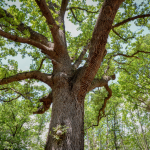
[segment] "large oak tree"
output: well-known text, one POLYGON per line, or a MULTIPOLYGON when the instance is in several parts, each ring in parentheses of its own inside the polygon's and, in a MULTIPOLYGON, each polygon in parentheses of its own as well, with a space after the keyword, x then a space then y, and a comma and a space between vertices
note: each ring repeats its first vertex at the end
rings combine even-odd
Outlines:
MULTIPOLYGON (((121 51, 121 43, 130 44, 133 38, 138 39, 137 34, 131 31, 129 22, 138 20, 134 23, 138 26, 144 25, 148 27, 148 18, 150 15, 147 2, 137 3, 133 0, 107 0, 97 1, 96 6, 91 6, 87 5, 85 0, 81 1, 57 0, 29 0, 28 2, 25 0, 20 0, 21 4, 19 9, 13 5, 6 9, 7 3, 2 0, 0 3, 2 7, 0 7, 0 16, 1 56, 6 57, 7 55, 16 56, 20 52, 24 58, 26 54, 34 59, 35 65, 31 65, 30 70, 25 72, 20 71, 16 68, 9 70, 1 66, 3 77, 0 81, 1 89, 2 91, 6 90, 6 94, 10 91, 17 95, 27 98, 31 101, 36 103, 38 96, 33 94, 34 89, 31 88, 26 94, 32 92, 30 97, 25 97, 20 91, 16 90, 16 86, 21 86, 20 81, 24 80, 28 83, 32 83, 32 81, 37 80, 47 84, 50 88, 49 94, 37 100, 43 104, 33 113, 36 114, 41 114, 48 110, 52 103, 52 111, 50 125, 45 149, 80 150, 84 150, 84 100, 87 93, 92 90, 98 87, 105 87, 108 94, 105 98, 102 106, 99 111, 97 122, 97 126, 101 118, 105 116, 105 109, 108 99, 112 96, 112 92, 108 84, 109 80, 114 80, 117 68, 125 70, 125 68, 114 67, 114 62, 118 64, 125 63, 125 58, 133 58, 138 59, 137 54, 142 53, 150 54, 149 50, 137 50, 121 51), (65 22, 64 20, 66 12, 71 22, 79 25, 79 30, 82 32, 76 37, 71 37, 71 34, 65 30, 65 22), (119 59, 119 62, 115 59, 116 55, 119 59), (14 49, 10 46, 14 43, 14 49), (107 53, 107 49, 111 49, 111 51, 107 53), (108 35, 110 38, 108 43, 108 35)), ((11 65, 15 64, 14 60, 9 62, 11 65)))

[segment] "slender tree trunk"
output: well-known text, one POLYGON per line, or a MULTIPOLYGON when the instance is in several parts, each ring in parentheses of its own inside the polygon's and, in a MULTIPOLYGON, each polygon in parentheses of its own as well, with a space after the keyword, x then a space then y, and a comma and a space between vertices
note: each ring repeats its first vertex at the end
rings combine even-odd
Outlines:
POLYGON ((101 129, 99 129, 100 142, 100 145, 99 150, 102 150, 102 140, 101 133, 101 129))
POLYGON ((47 141, 46 145, 45 150, 84 150, 84 102, 82 99, 82 103, 80 103, 71 91, 68 86, 64 86, 59 88, 58 87, 53 90, 53 102, 51 120, 49 130, 49 135, 48 133, 47 141), (63 129, 64 129, 67 128, 66 131, 67 132, 63 134, 63 129), (54 130, 58 128, 58 130, 56 131, 54 131, 54 130), (56 136, 60 138, 58 140, 56 137, 56 136), (60 127, 61 125, 61 129, 60 129, 57 127, 60 127))
POLYGON ((90 150, 90 142, 88 133, 88 129, 87 132, 87 140, 88 150, 90 150))
POLYGON ((117 127, 116 129, 116 112, 114 110, 114 122, 113 127, 114 137, 114 141, 115 149, 118 150, 117 138, 116 131, 117 127))
POLYGON ((106 149, 108 149, 109 140, 108 137, 109 132, 108 134, 109 130, 108 117, 109 116, 106 116, 107 124, 107 129, 106 142, 106 149))
POLYGON ((134 135, 135 133, 134 139, 135 137, 135 142, 139 148, 141 150, 143 149, 143 143, 141 142, 141 138, 139 136, 139 132, 137 128, 136 121, 135 122, 134 117, 132 111, 130 111, 131 119, 135 130, 133 131, 135 131, 134 135))
POLYGON ((121 139, 121 144, 123 145, 121 145, 123 148, 123 150, 126 150, 126 147, 125 147, 122 135, 119 130, 119 134, 121 139))
POLYGON ((94 131, 92 135, 93 137, 93 141, 92 150, 96 149, 95 148, 95 142, 94 131))
POLYGON ((148 144, 147 143, 147 139, 145 135, 144 129, 143 128, 142 123, 140 119, 140 116, 138 108, 137 110, 137 114, 139 121, 142 133, 143 137, 144 144, 145 146, 144 145, 145 149, 145 150, 149 150, 148 144))

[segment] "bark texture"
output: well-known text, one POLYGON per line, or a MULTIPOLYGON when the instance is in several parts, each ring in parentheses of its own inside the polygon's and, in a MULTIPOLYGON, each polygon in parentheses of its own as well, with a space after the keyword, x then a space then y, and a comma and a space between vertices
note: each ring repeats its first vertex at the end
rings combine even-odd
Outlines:
POLYGON ((54 90, 53 94, 54 100, 53 98, 53 103, 51 119, 47 140, 46 146, 45 150, 57 149, 58 150, 83 150, 84 148, 84 103, 78 103, 74 94, 70 91, 69 87, 65 87, 67 86, 63 87, 59 88, 61 89, 54 90), (62 128, 66 127, 67 128, 66 130, 67 132, 59 135, 60 139, 57 140, 55 137, 57 134, 58 133, 54 132, 54 128, 57 128, 58 126, 62 126, 62 128))

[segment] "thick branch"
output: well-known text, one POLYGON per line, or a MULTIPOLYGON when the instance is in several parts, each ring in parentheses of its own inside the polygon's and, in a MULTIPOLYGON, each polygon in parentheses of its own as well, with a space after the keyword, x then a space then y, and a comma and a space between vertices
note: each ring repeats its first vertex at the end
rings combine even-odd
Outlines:
POLYGON ((30 34, 30 39, 34 40, 47 46, 51 45, 50 44, 50 43, 46 37, 41 34, 36 32, 31 29, 31 27, 24 25, 22 22, 18 25, 12 23, 14 22, 10 21, 10 18, 13 19, 15 18, 9 13, 5 10, 1 8, 0 9, 1 9, 0 12, 0 18, 4 18, 7 22, 13 26, 14 26, 16 27, 17 25, 17 30, 18 30, 22 33, 24 34, 24 30, 25 31, 27 30, 30 34))
POLYGON ((62 0, 60 11, 60 15, 64 18, 64 17, 66 10, 69 0, 62 0))
POLYGON ((25 72, 17 74, 16 75, 1 79, 0 81, 0 85, 2 85, 17 81, 20 81, 26 79, 36 79, 41 81, 49 85, 50 86, 52 86, 51 75, 43 73, 42 73, 39 71, 33 71, 29 72, 25 72))
POLYGON ((77 69, 81 63, 83 59, 83 58, 90 46, 90 43, 88 43, 84 48, 77 60, 75 61, 74 65, 73 65, 75 69, 77 69))
POLYGON ((150 14, 143 14, 145 15, 140 15, 133 17, 127 19, 123 21, 112 26, 112 28, 114 28, 124 24, 130 21, 132 21, 136 19, 141 18, 150 17, 150 14))
POLYGON ((50 27, 53 31, 58 29, 58 27, 49 9, 47 5, 45 0, 35 0, 41 11, 43 15, 46 19, 47 22, 49 26, 52 26, 50 27))
POLYGON ((43 97, 40 99, 38 100, 41 102, 43 102, 43 105, 38 108, 37 111, 33 112, 33 114, 42 114, 46 112, 44 111, 47 111, 49 109, 52 102, 52 93, 48 94, 47 96, 43 97))
POLYGON ((67 45, 65 33, 65 26, 64 17, 66 10, 66 8, 68 4, 69 0, 62 0, 60 11, 58 13, 59 17, 57 18, 59 23, 59 25, 63 27, 63 30, 59 29, 59 34, 62 40, 65 45, 66 48, 67 46, 67 45))
POLYGON ((50 58, 53 58, 55 54, 53 50, 53 48, 48 47, 43 44, 33 40, 29 38, 25 38, 19 37, 15 35, 13 35, 9 33, 7 33, 2 30, 0 30, 0 35, 15 42, 26 43, 34 46, 42 50, 41 51, 41 52, 48 55, 50 58))
POLYGON ((91 46, 89 50, 89 56, 87 61, 81 72, 82 72, 82 75, 78 76, 77 83, 80 82, 80 86, 78 95, 79 101, 83 99, 84 98, 86 93, 96 74, 103 60, 104 54, 106 49, 105 48, 107 41, 107 39, 111 29, 112 29, 112 24, 114 20, 116 14, 121 4, 124 0, 110 0, 112 1, 105 0, 102 7, 101 8, 96 24, 94 29, 91 41, 91 46))
POLYGON ((94 79, 91 84, 92 85, 88 88, 88 92, 96 88, 97 87, 102 87, 108 84, 108 81, 113 80, 115 80, 116 76, 115 78, 115 75, 110 75, 112 76, 105 76, 100 79, 94 79))
POLYGON ((45 0, 35 0, 41 11, 43 15, 46 19, 46 21, 51 31, 53 38, 55 45, 56 43, 55 47, 56 46, 64 45, 64 44, 59 34, 59 27, 56 23, 55 20, 52 15, 47 4, 45 0))
POLYGON ((56 3, 49 1, 48 0, 49 8, 49 9, 56 13, 55 8, 59 8, 61 7, 56 4, 56 3))

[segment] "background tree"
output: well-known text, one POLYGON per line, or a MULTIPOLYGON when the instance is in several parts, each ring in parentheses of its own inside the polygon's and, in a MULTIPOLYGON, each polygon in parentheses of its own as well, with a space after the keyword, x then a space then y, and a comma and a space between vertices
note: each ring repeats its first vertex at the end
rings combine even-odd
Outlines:
POLYGON ((45 124, 47 121, 46 113, 42 115, 33 116, 29 116, 31 115, 31 108, 30 110, 26 108, 29 103, 24 101, 15 100, 8 103, 8 102, 0 104, 0 110, 1 108, 0 115, 0 149, 34 149, 41 150, 43 149, 45 144, 45 140, 43 140, 43 133, 45 130, 45 124))
MULTIPOLYGON (((85 138, 85 147, 92 147, 93 140, 92 139, 92 135, 94 132, 96 145, 95 149, 140 149, 142 150, 149 149, 150 145, 149 124, 149 118, 150 116, 148 107, 149 97, 149 59, 150 55, 147 55, 147 53, 138 53, 135 58, 130 58, 126 57, 125 63, 118 63, 119 59, 118 58, 117 63, 121 69, 118 69, 119 72, 118 83, 112 83, 110 86, 114 95, 108 100, 105 112, 106 117, 101 119, 99 126, 93 128, 97 123, 97 116, 102 104, 103 104, 106 92, 104 91, 103 87, 93 91, 88 95, 85 101, 85 127, 87 132, 85 138), (101 138, 95 133, 101 133, 101 138), (98 144, 101 143, 101 145, 98 144)), ((132 43, 132 48, 136 49, 136 51, 149 50, 150 43, 149 42, 149 33, 145 36, 139 38, 138 43, 141 46, 136 46, 137 42, 132 43)))
MULTIPOLYGON (((85 1, 64 0, 60 1, 30 0, 27 2, 23 0, 20 0, 21 4, 19 10, 15 5, 10 6, 7 10, 3 8, 8 5, 5 1, 1 1, 0 15, 1 27, 0 31, 1 39, 1 57, 6 58, 8 55, 15 56, 19 53, 24 57, 27 55, 34 59, 34 64, 30 65, 30 70, 25 72, 18 70, 16 61, 9 60, 9 62, 14 68, 8 70, 9 66, 0 65, 3 71, 2 78, 0 81, 1 88, 4 92, 6 88, 10 89, 4 94, 8 95, 17 92, 11 90, 14 89, 21 85, 20 81, 26 80, 28 85, 24 84, 23 87, 27 90, 26 94, 35 107, 40 102, 44 103, 33 113, 38 114, 44 113, 50 106, 53 102, 50 126, 45 150, 46 149, 84 149, 84 100, 87 93, 97 87, 105 87, 106 91, 103 94, 107 96, 103 98, 103 102, 98 112, 97 122, 94 126, 98 125, 101 118, 105 117, 105 109, 107 101, 112 95, 112 91, 108 85, 108 81, 115 79, 115 73, 117 73, 119 69, 125 70, 125 68, 121 68, 120 64, 128 65, 126 57, 131 59, 138 58, 137 55, 143 53, 150 54, 149 50, 145 49, 141 51, 133 48, 126 47, 126 50, 122 50, 122 43, 128 44, 130 47, 133 38, 141 44, 138 36, 142 32, 132 32, 130 25, 130 21, 135 21, 135 25, 140 26, 144 25, 149 27, 148 18, 150 15, 148 8, 150 4, 146 1, 139 3, 133 0, 128 0, 124 2, 125 0, 97 1, 97 6, 88 6, 85 1), (68 12, 68 17, 71 22, 79 25, 80 35, 72 38, 70 33, 65 31, 65 26, 64 17, 67 10, 68 12), (36 89, 34 89, 31 84, 37 80, 46 83, 50 88, 46 92, 33 94, 36 89), (107 42, 108 34, 110 38, 107 42)), ((115 115, 112 125, 116 130, 116 112, 114 111, 115 115)), ((135 43, 135 47, 141 48, 143 47, 137 43, 135 43)), ((117 149, 117 138, 116 138, 114 142, 117 149)), ((113 136, 117 136, 115 131, 113 136)), ((95 144, 94 139, 93 141, 93 147, 95 144)))
POLYGON ((101 107, 101 103, 96 103, 98 102, 102 100, 99 96, 103 95, 99 92, 98 92, 94 94, 91 93, 91 99, 90 101, 86 99, 85 104, 85 130, 86 128, 85 137, 85 149, 91 149, 95 150, 104 149, 110 150, 108 149, 117 149, 130 150, 134 149, 141 150, 149 149, 150 145, 150 140, 149 142, 150 137, 149 130, 149 119, 150 115, 146 110, 145 108, 139 106, 135 107, 135 105, 131 100, 127 100, 124 96, 126 96, 122 94, 118 95, 121 91, 120 91, 115 87, 119 86, 120 85, 115 84, 115 86, 110 85, 113 92, 113 95, 109 100, 105 109, 105 113, 106 117, 103 117, 100 122, 98 126, 93 127, 97 122, 98 109, 96 109, 101 107), (93 106, 94 101, 95 103, 93 106))

